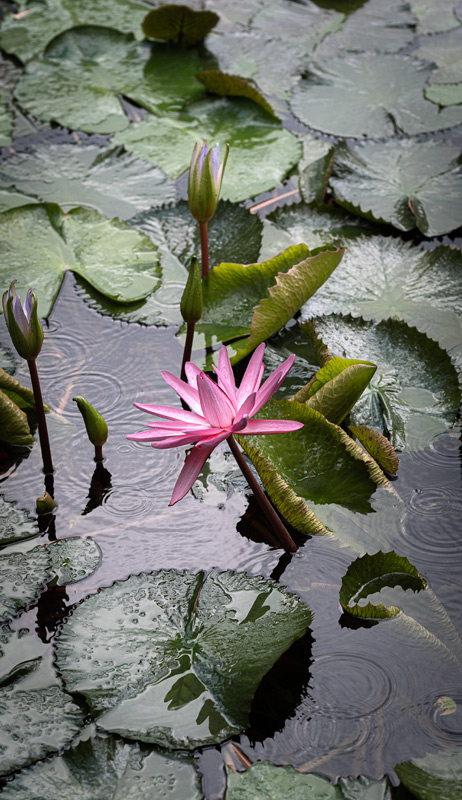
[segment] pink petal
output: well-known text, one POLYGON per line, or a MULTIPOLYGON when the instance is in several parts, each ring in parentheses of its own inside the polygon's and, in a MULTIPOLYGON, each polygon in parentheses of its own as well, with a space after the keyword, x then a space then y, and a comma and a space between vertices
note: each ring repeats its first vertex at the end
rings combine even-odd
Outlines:
POLYGON ((194 447, 188 456, 175 485, 169 505, 173 505, 184 497, 191 487, 199 474, 203 466, 213 447, 201 449, 194 447))
POLYGON ((254 392, 248 396, 242 405, 234 420, 234 424, 239 423, 244 416, 248 418, 251 414, 254 406, 256 397, 256 393, 254 392))
POLYGON ((219 444, 226 439, 232 434, 232 430, 228 429, 206 439, 204 439, 195 446, 200 450, 209 448, 213 449, 219 444))
POLYGON ((254 419, 248 421, 247 426, 240 432, 244 435, 262 434, 283 433, 292 432, 300 429, 305 425, 302 423, 297 421, 287 420, 252 420, 254 419))
POLYGON ((189 411, 172 407, 148 404, 132 403, 135 407, 150 414, 152 414, 170 420, 177 420, 181 422, 190 422, 194 424, 202 424, 207 422, 202 415, 195 414, 189 411))
POLYGON ((252 415, 258 412, 277 390, 286 376, 292 365, 295 358, 295 354, 293 354, 272 373, 258 391, 256 397, 255 405, 253 410, 252 415))
POLYGON ((173 421, 162 419, 157 421, 144 423, 149 427, 155 429, 168 429, 181 432, 193 432, 209 426, 206 420, 203 420, 199 422, 191 422, 173 421))
POLYGON ((218 385, 228 396, 235 407, 236 395, 236 387, 234 375, 226 346, 223 345, 220 350, 218 361, 218 367, 214 368, 218 378, 218 385))
POLYGON ((201 371, 199 367, 191 362, 186 362, 185 367, 185 371, 189 385, 197 390, 197 378, 201 371))
POLYGON ((182 380, 168 371, 162 371, 162 376, 164 379, 177 393, 188 405, 192 410, 192 411, 201 415, 203 414, 200 401, 198 391, 182 380))
POLYGON ((159 449, 167 449, 192 444, 201 443, 202 440, 209 441, 213 438, 217 429, 211 428, 200 433, 183 434, 183 435, 164 437, 155 437, 151 442, 152 447, 159 449))
POLYGON ((232 423, 235 413, 231 402, 223 390, 218 387, 218 385, 202 372, 198 378, 198 391, 203 414, 211 426, 218 428, 226 428, 232 423))
POLYGON ((237 393, 237 405, 242 404, 246 397, 257 390, 261 379, 262 371, 262 361, 265 348, 265 344, 261 343, 254 352, 250 360, 245 372, 237 393))

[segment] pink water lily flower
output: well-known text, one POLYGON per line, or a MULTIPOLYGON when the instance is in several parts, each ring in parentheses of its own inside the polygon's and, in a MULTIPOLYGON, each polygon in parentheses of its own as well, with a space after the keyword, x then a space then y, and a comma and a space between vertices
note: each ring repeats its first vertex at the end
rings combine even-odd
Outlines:
POLYGON ((264 369, 262 357, 266 346, 262 343, 254 351, 240 385, 237 389, 226 346, 221 347, 216 371, 218 384, 191 362, 186 363, 187 383, 169 372, 162 372, 163 378, 190 407, 191 411, 164 406, 133 403, 138 408, 163 419, 149 424, 149 430, 126 436, 130 440, 151 442, 154 448, 164 449, 195 443, 194 447, 188 456, 174 488, 169 506, 182 499, 192 486, 208 456, 219 443, 236 433, 243 435, 286 433, 303 428, 303 423, 290 420, 251 420, 252 416, 256 414, 278 389, 293 364, 295 356, 291 356, 272 373, 260 387, 264 369))

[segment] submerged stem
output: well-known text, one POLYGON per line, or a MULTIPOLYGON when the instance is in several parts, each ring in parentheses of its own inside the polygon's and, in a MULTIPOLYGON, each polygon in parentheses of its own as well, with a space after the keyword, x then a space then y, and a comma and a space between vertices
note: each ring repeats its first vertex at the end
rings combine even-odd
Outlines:
POLYGON ((267 498, 245 460, 232 434, 227 440, 230 448, 242 472, 254 494, 255 497, 276 535, 278 540, 284 549, 289 552, 296 552, 298 548, 271 504, 267 498))
POLYGON ((186 338, 184 348, 182 364, 181 369, 181 379, 186 382, 185 363, 191 360, 191 356, 193 339, 194 335, 195 323, 187 323, 187 327, 186 338))
POLYGON ((209 269, 209 261, 208 240, 208 236, 207 221, 199 223, 200 229, 201 249, 202 271, 202 280, 208 275, 209 269))
POLYGON ((40 443, 45 474, 53 472, 53 465, 51 455, 47 426, 38 374, 35 359, 30 359, 28 363, 34 395, 35 404, 40 443))
POLYGON ((95 454, 94 461, 98 463, 102 462, 103 460, 103 454, 102 445, 95 445, 95 454))

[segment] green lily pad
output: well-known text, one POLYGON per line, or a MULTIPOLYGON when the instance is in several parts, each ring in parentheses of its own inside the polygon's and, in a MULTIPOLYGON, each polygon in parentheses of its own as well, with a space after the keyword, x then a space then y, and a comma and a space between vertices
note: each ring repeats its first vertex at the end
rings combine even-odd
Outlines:
POLYGON ((13 447, 30 447, 34 442, 30 429, 28 418, 24 411, 9 397, 7 393, 0 389, 0 415, 1 427, 0 440, 13 447))
POLYGON ((445 106, 458 105, 462 103, 462 83, 452 84, 436 84, 436 83, 426 87, 425 91, 425 95, 427 99, 441 106, 445 106))
POLYGON ((71 537, 48 543, 47 548, 50 559, 50 567, 55 576, 57 584, 61 586, 77 582, 91 575, 99 565, 101 558, 101 551, 98 545, 90 538, 71 537))
POLYGON ((339 30, 326 37, 316 52, 317 57, 328 57, 343 51, 355 52, 374 51, 381 53, 393 53, 397 52, 411 43, 415 36, 415 18, 408 6, 400 0, 392 0, 385 4, 380 0, 368 0, 367 3, 346 16, 339 30))
POLYGON ((349 432, 354 435, 365 449, 374 459, 380 467, 385 472, 392 475, 396 473, 399 467, 399 459, 391 443, 385 436, 375 429, 362 425, 349 425, 349 432))
POLYGON ((303 315, 310 318, 332 313, 351 314, 355 317, 361 316, 367 320, 401 320, 415 327, 448 351, 454 364, 462 366, 462 304, 460 300, 460 273, 462 265, 462 252, 446 247, 438 247, 430 252, 422 250, 400 240, 381 236, 363 237, 350 241, 341 265, 326 283, 306 305, 303 310, 303 315))
POLYGON ((339 425, 345 418, 366 389, 376 370, 376 366, 370 362, 353 359, 345 359, 338 357, 333 357, 319 370, 308 385, 299 391, 293 399, 299 403, 304 403, 325 416, 329 421, 339 425))
POLYGON ((398 764, 395 769, 402 783, 420 800, 462 800, 462 758, 460 748, 455 750, 445 750, 435 753, 431 753, 422 758, 398 764))
POLYGON ((336 149, 333 170, 329 183, 333 190, 335 199, 347 208, 379 221, 389 222, 401 230, 410 230, 417 226, 427 237, 444 234, 462 225, 462 207, 459 200, 462 189, 462 169, 459 149, 438 141, 415 142, 407 139, 399 142, 367 143, 349 146, 341 145, 336 149))
POLYGON ((113 142, 122 145, 137 156, 160 166, 167 175, 176 179, 189 167, 195 143, 204 139, 224 145, 229 142, 230 150, 220 194, 223 199, 239 202, 274 188, 296 164, 300 156, 300 145, 296 137, 249 99, 208 98, 189 105, 181 115, 170 115, 157 118, 147 117, 140 123, 117 135, 113 142))
POLYGON ((204 70, 197 75, 198 80, 205 86, 208 91, 221 96, 235 96, 246 97, 259 105, 271 115, 277 117, 271 105, 250 81, 240 77, 221 72, 218 70, 204 70))
POLYGON ((157 288, 159 273, 157 249, 148 238, 121 222, 107 220, 94 211, 77 208, 66 215, 56 206, 48 204, 14 209, 0 216, 0 234, 3 241, 3 262, 1 266, 5 286, 17 278, 16 289, 23 298, 31 285, 38 296, 39 316, 48 317, 61 284, 66 269, 71 269, 83 277, 97 289, 118 302, 131 302, 143 298, 157 288))
POLYGON ((12 140, 12 135, 14 124, 14 116, 7 105, 3 104, 0 104, 0 147, 4 147, 10 144, 12 140))
POLYGON ((26 512, 18 508, 14 504, 7 502, 0 495, 0 545, 10 544, 10 543, 30 538, 37 535, 38 531, 36 523, 31 519, 26 512))
POLYGON ((62 689, 51 663, 51 653, 49 644, 43 644, 25 630, 11 632, 6 626, 0 630, 0 709, 2 720, 0 735, 0 774, 6 775, 54 752, 65 746, 75 735, 83 722, 84 715, 81 710, 62 689))
POLYGON ((52 800, 104 800, 119 797, 125 800, 154 800, 158 793, 167 790, 172 800, 201 800, 202 796, 199 786, 199 779, 192 762, 180 756, 141 749, 137 743, 127 743, 115 737, 97 733, 86 739, 83 731, 79 743, 54 759, 38 763, 20 774, 3 789, 4 799, 17 798, 24 800, 37 800, 38 796, 52 800))
POLYGON ((328 278, 341 260, 344 251, 328 247, 310 254, 306 245, 301 244, 290 248, 267 262, 247 265, 223 263, 213 269, 203 281, 203 318, 196 326, 196 331, 203 334, 207 343, 223 341, 238 337, 245 337, 233 346, 237 352, 233 359, 234 364, 250 352, 259 344, 286 324, 300 307, 328 278))
POLYGON ((0 572, 2 587, 2 595, 0 599, 0 622, 11 620, 21 610, 33 602, 43 589, 49 576, 50 564, 50 557, 42 545, 36 545, 32 542, 15 542, 0 552, 0 572))
MULTIPOLYGON (((129 224, 150 237, 159 247, 162 272, 162 286, 155 293, 136 304, 123 304, 112 302, 87 284, 80 287, 80 293, 88 303, 102 313, 109 314, 116 318, 148 324, 181 326, 183 322, 180 311, 180 300, 183 293, 191 258, 200 252, 200 236, 199 227, 191 214, 187 203, 181 202, 175 206, 143 213, 132 219, 129 224)), ((224 260, 236 258, 245 263, 257 260, 261 242, 262 223, 257 215, 250 214, 248 210, 227 201, 220 201, 212 221, 209 225, 209 251, 211 264, 217 264, 224 260)))
POLYGON ((400 613, 400 609, 395 606, 387 607, 382 603, 376 605, 370 602, 366 605, 360 605, 358 601, 378 592, 385 586, 392 587, 399 586, 404 590, 420 591, 426 588, 426 583, 415 567, 405 557, 397 555, 393 550, 387 553, 379 552, 373 555, 365 555, 351 563, 343 578, 340 593, 340 602, 344 610, 356 617, 367 619, 382 619, 394 617, 400 613))
POLYGON ((202 41, 217 23, 219 19, 218 15, 211 11, 197 11, 185 5, 166 4, 150 11, 143 21, 142 28, 144 33, 147 38, 170 41, 188 47, 202 41))
MULTIPOLYGON (((43 202, 55 202, 67 211, 78 206, 83 206, 95 209, 109 218, 127 219, 142 211, 176 201, 175 185, 159 169, 124 152, 121 148, 103 149, 94 145, 56 144, 45 143, 13 156, 0 164, 0 187, 17 190, 21 194, 32 196, 43 202)), ((16 201, 15 206, 23 205, 32 200, 23 198, 22 202, 16 201)), ((0 204, 3 195, 0 190, 0 204)))
POLYGON ((460 24, 456 15, 456 9, 457 3, 453 0, 409 0, 409 4, 418 21, 418 34, 435 33, 455 28, 460 24))
POLYGON ((28 112, 42 120, 54 120, 67 127, 94 133, 113 133, 127 127, 128 120, 119 96, 125 96, 153 112, 176 111, 202 91, 195 77, 201 65, 197 53, 159 44, 137 43, 133 37, 108 28, 94 27, 79 27, 63 33, 52 41, 42 57, 30 61, 16 87, 15 96, 28 112))
POLYGON ((309 135, 302 136, 303 154, 299 162, 299 188, 301 196, 307 204, 313 201, 322 202, 327 185, 329 175, 333 160, 333 155, 334 151, 331 144, 316 137, 309 135))
POLYGON ((332 785, 329 779, 312 773, 302 774, 290 766, 279 767, 267 762, 255 762, 244 772, 233 772, 227 768, 227 787, 225 800, 273 800, 277 797, 286 800, 391 800, 390 784, 386 778, 380 781, 371 781, 365 778, 342 778, 337 785, 332 785))
POLYGON ((0 214, 11 209, 38 202, 32 197, 21 193, 6 189, 0 189, 0 214))
POLYGON ((317 330, 333 352, 341 352, 347 356, 369 357, 377 366, 377 372, 351 412, 352 425, 371 425, 389 438, 393 446, 401 450, 416 450, 427 446, 439 435, 451 427, 457 416, 460 399, 460 393, 457 373, 447 353, 435 342, 422 333, 402 322, 390 319, 376 324, 355 318, 335 315, 323 317, 315 322, 317 330))
MULTIPOLYGON (((0 367, 0 389, 12 399, 20 408, 35 408, 35 399, 33 390, 24 386, 10 374, 0 367)), ((47 404, 43 403, 45 412, 49 412, 50 410, 47 404)))
POLYGON ((213 571, 207 575, 162 571, 129 577, 79 604, 57 641, 57 661, 68 690, 84 694, 101 728, 127 737, 168 746, 189 748, 221 741, 246 727, 252 697, 262 677, 294 640, 304 634, 310 621, 310 612, 297 598, 286 593, 273 582, 228 572, 213 571))
POLYGON ((418 58, 435 63, 438 68, 433 70, 430 77, 430 84, 446 84, 457 83, 461 81, 462 73, 462 25, 459 25, 451 30, 434 35, 423 37, 419 40, 418 50, 414 51, 418 58))
POLYGON ((462 110, 456 107, 440 110, 424 97, 423 90, 432 71, 432 66, 403 55, 369 54, 347 54, 310 67, 309 76, 299 82, 294 91, 291 102, 292 112, 303 122, 316 130, 344 137, 361 138, 388 137, 399 133, 414 134, 440 130, 462 122, 462 110))
POLYGON ((18 14, 5 14, 0 35, 0 44, 3 50, 16 56, 25 63, 35 56, 41 55, 50 41, 59 34, 78 25, 95 25, 115 28, 125 33, 132 33, 139 39, 143 38, 141 24, 151 5, 137 0, 101 0, 96 4, 90 0, 44 0, 31 8, 27 1, 18 3, 20 10, 18 14))
MULTIPOLYGON (((11 100, 13 90, 20 76, 22 71, 15 62, 0 54, 0 102, 6 102, 11 100)), ((4 21, 2 21, 2 25, 4 25, 4 21)))

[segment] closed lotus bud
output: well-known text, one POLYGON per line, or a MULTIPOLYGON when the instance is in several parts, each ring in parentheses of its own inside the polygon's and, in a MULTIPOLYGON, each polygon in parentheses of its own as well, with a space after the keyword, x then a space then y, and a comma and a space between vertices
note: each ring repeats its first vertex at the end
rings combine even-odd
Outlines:
POLYGON ((180 307, 182 316, 184 321, 189 324, 193 324, 199 321, 202 315, 202 288, 200 264, 197 258, 193 257, 191 263, 189 274, 181 300, 180 307))
POLYGON ((43 330, 37 313, 37 298, 30 288, 23 306, 15 290, 15 281, 13 281, 8 289, 3 295, 3 307, 5 319, 12 342, 19 355, 28 361, 35 360, 40 352, 43 341, 43 330))
POLYGON ((226 145, 226 150, 221 166, 219 162, 219 144, 209 150, 208 143, 204 142, 202 149, 197 142, 191 160, 188 183, 188 200, 191 213, 198 222, 203 223, 212 218, 216 209, 219 197, 223 175, 229 151, 229 145, 226 145))
POLYGON ((82 396, 76 396, 72 398, 77 404, 84 420, 89 440, 96 447, 100 447, 106 442, 108 434, 108 427, 106 422, 100 413, 82 396))
POLYGON ((38 497, 36 501, 36 509, 38 514, 44 514, 52 511, 57 505, 51 495, 47 491, 43 497, 38 497))

